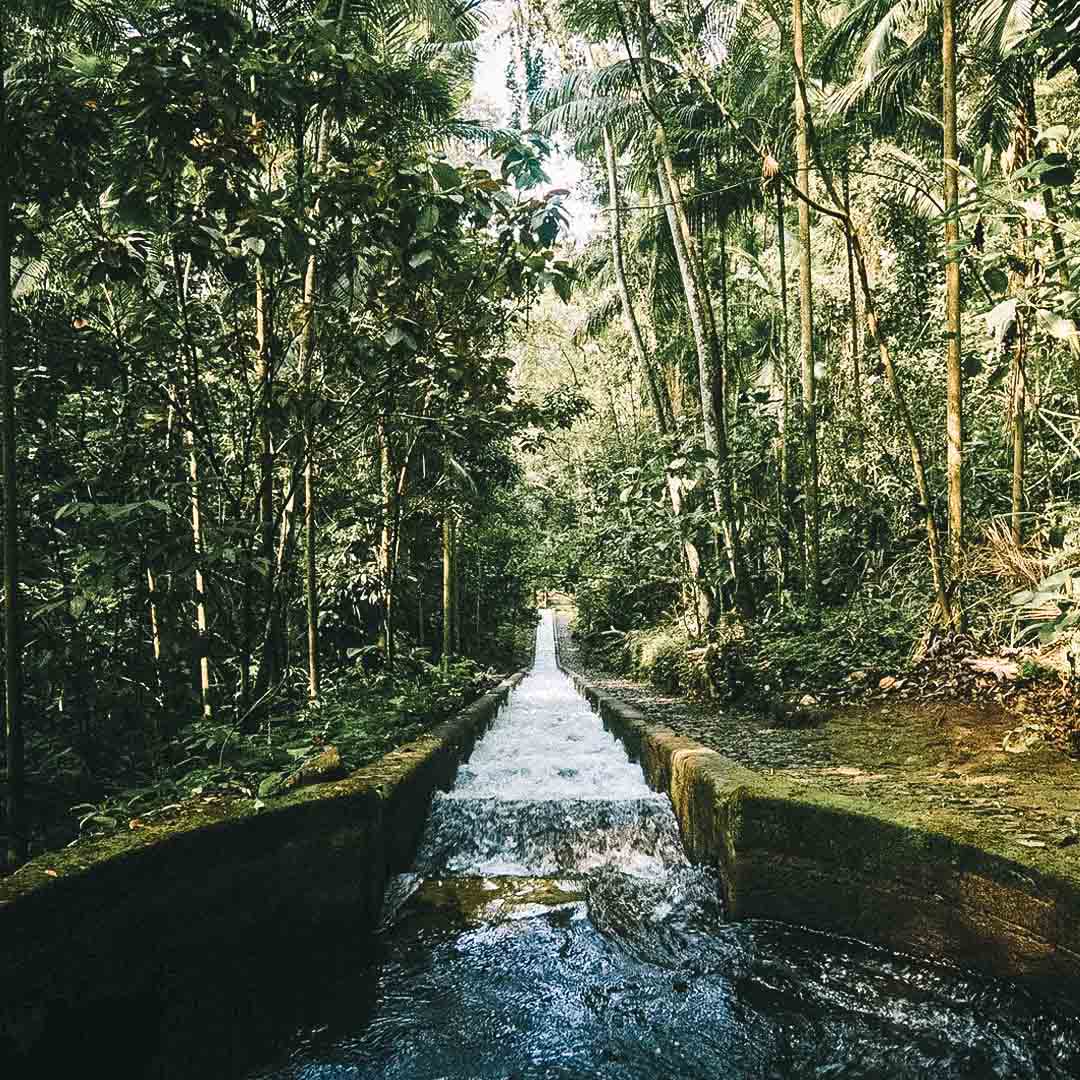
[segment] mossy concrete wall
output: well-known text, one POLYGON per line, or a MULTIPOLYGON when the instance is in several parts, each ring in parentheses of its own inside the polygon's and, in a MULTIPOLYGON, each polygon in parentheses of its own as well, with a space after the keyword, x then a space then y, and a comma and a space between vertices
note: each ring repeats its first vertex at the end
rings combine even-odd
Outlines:
POLYGON ((642 713, 567 672, 642 767, 650 786, 670 795, 688 853, 695 860, 718 866, 730 918, 769 918, 848 935, 906 952, 947 957, 972 968, 1029 982, 1050 994, 1080 1001, 1080 868, 1071 850, 1034 850, 1021 861, 960 821, 928 823, 916 807, 875 803, 857 810, 848 799, 747 769, 690 739, 649 723, 642 713))
POLYGON ((154 985, 191 950, 205 951, 258 932, 284 941, 338 922, 360 929, 376 926, 387 877, 410 868, 435 790, 451 788, 459 765, 523 673, 517 674, 420 739, 341 780, 300 789, 255 811, 251 800, 200 804, 182 819, 43 855, 0 883, 0 1041, 29 1047, 54 1006, 66 1007, 131 995, 154 985))

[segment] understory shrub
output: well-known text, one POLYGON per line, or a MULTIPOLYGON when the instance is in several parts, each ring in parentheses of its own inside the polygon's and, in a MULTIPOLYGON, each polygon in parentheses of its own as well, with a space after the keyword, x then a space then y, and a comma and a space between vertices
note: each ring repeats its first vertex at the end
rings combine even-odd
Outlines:
POLYGON ((845 607, 814 612, 800 605, 760 615, 753 623, 745 623, 734 616, 726 616, 702 638, 692 635, 682 623, 674 620, 626 633, 600 650, 600 659, 665 691, 750 705, 794 690, 818 690, 843 684, 853 672, 890 672, 905 668, 922 625, 884 596, 845 607))

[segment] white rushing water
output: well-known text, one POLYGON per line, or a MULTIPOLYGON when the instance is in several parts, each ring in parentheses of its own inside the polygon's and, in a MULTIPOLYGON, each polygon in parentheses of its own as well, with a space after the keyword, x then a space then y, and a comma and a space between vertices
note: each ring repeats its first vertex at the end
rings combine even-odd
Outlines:
POLYGON ((545 799, 664 799, 650 791, 638 766, 631 762, 621 744, 609 733, 556 663, 553 611, 544 609, 537 633, 535 667, 515 691, 460 773, 449 798, 492 798, 502 800, 545 799))
POLYGON ((557 665, 553 613, 545 609, 537 633, 534 669, 512 693, 467 763, 460 768, 454 790, 436 797, 416 868, 429 874, 439 869, 457 875, 543 875, 586 872, 609 864, 624 872, 652 878, 686 862, 668 797, 650 791, 640 770, 557 665))

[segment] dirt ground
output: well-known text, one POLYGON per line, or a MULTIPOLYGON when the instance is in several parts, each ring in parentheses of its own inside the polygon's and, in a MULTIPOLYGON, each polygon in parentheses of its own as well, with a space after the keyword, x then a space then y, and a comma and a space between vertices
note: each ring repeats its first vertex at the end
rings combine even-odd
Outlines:
POLYGON ((748 767, 851 799, 879 806, 902 806, 947 826, 949 819, 998 839, 1020 858, 1026 849, 1049 848, 1080 866, 1080 763, 1043 740, 1028 743, 1025 717, 998 705, 897 699, 832 708, 823 724, 810 728, 787 728, 710 703, 698 704, 590 665, 570 633, 568 614, 560 613, 558 622, 562 662, 598 687, 641 709, 651 720, 693 738, 748 767))

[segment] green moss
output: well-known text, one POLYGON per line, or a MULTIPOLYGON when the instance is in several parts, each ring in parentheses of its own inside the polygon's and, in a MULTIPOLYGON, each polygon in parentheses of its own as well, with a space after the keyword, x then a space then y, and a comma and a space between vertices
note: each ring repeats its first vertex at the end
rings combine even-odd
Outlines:
POLYGON ((212 795, 185 801, 167 815, 144 821, 135 817, 127 830, 84 839, 69 847, 37 856, 14 873, 0 880, 0 908, 41 889, 49 889, 60 880, 85 873, 118 857, 132 855, 177 837, 223 825, 284 814, 297 807, 324 800, 347 799, 368 795, 382 797, 420 764, 427 761, 448 743, 458 750, 485 713, 494 709, 518 675, 462 711, 466 724, 449 721, 406 746, 393 750, 371 765, 360 768, 341 780, 298 788, 282 796, 267 800, 259 807, 254 799, 223 795, 212 795))

